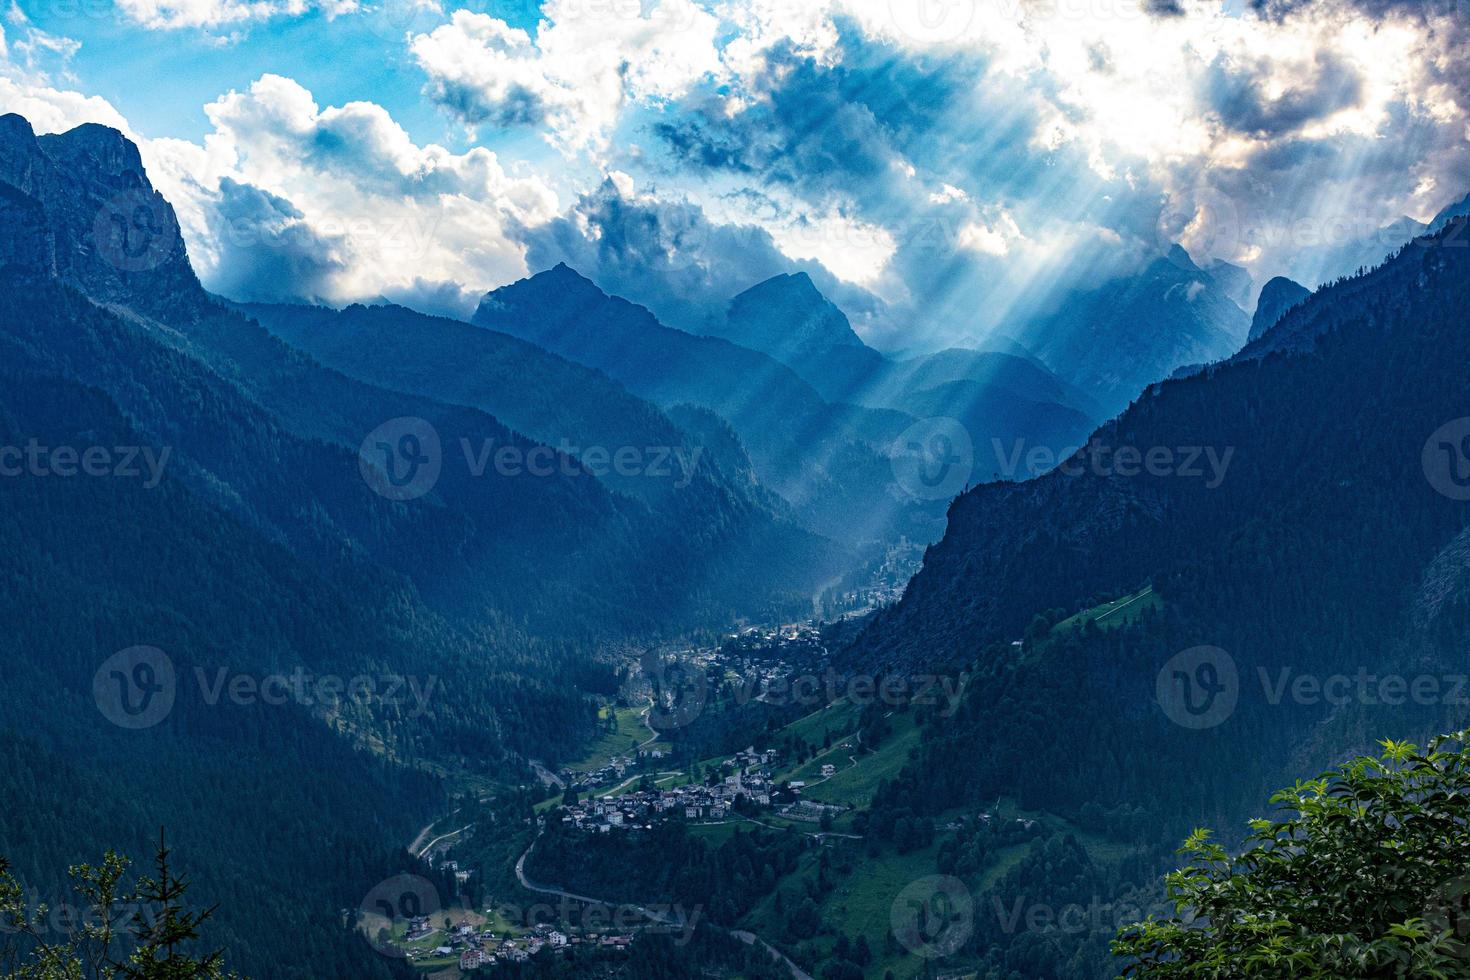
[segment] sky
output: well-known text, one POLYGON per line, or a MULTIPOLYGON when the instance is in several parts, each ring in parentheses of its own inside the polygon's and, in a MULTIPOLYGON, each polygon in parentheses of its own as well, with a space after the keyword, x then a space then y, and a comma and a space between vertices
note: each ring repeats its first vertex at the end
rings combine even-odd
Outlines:
POLYGON ((151 179, 176 207, 194 263, 207 287, 238 300, 344 303, 384 298, 430 312, 466 317, 485 292, 565 260, 606 289, 647 305, 672 325, 695 330, 741 290, 776 273, 805 269, 875 347, 898 352, 977 343, 1110 278, 1133 273, 1180 241, 1201 266, 1218 259, 1248 268, 1258 286, 1282 273, 1311 285, 1338 273, 1353 245, 1403 216, 1425 221, 1470 191, 1470 0, 545 0, 15 0, 0 20, 0 110, 23 113, 41 133, 92 121, 117 126, 138 142, 151 179))

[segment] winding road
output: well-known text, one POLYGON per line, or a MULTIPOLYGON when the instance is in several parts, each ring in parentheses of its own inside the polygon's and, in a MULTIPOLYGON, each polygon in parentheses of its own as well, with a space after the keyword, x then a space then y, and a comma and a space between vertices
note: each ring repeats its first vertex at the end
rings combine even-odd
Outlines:
MULTIPOLYGON (((541 838, 539 834, 517 861, 515 868, 517 878, 522 887, 534 893, 549 895, 574 901, 610 907, 621 905, 658 924, 681 927, 685 924, 666 913, 631 904, 610 902, 588 896, 580 895, 558 888, 535 884, 525 874, 525 863, 541 838)), ((811 976, 776 948, 752 932, 714 927, 747 945, 758 945, 764 948, 773 959, 785 964, 795 980, 814 980, 811 976)))

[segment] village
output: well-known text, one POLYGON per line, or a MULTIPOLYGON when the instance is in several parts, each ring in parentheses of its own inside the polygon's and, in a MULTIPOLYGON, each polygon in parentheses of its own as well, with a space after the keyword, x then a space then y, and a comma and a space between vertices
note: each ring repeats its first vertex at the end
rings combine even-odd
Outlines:
POLYGON ((772 785, 769 766, 777 760, 774 750, 758 753, 753 748, 742 751, 724 764, 733 771, 715 784, 688 784, 662 789, 645 785, 619 796, 593 797, 564 806, 559 810, 561 822, 583 831, 605 833, 622 829, 644 829, 669 818, 715 821, 727 819, 737 806, 770 808, 778 793, 784 793, 789 803, 793 790, 789 786, 778 790, 772 785))
POLYGON ((544 923, 536 924, 520 936, 507 929, 498 931, 470 922, 468 916, 462 915, 460 923, 454 924, 446 916, 442 928, 435 927, 430 916, 419 916, 410 920, 402 940, 404 954, 408 961, 420 965, 441 965, 457 961, 460 972, 465 973, 492 967, 500 963, 524 963, 546 950, 556 952, 586 947, 606 952, 626 952, 633 942, 632 933, 616 934, 582 933, 544 923))
MULTIPOLYGON (((536 827, 553 825, 591 835, 638 833, 672 820, 710 826, 737 821, 810 826, 810 832, 819 837, 849 808, 802 798, 808 781, 785 778, 789 762, 778 749, 749 747, 684 771, 674 762, 672 748, 648 725, 646 709, 609 707, 622 715, 617 734, 607 736, 609 743, 626 738, 619 750, 589 755, 590 766, 563 766, 554 774, 543 770, 546 783, 563 788, 560 801, 535 815, 536 827)), ((482 914, 468 909, 411 918, 396 928, 387 943, 418 968, 431 974, 457 966, 461 975, 530 960, 539 955, 571 955, 584 950, 612 956, 628 950, 648 924, 619 923, 600 931, 567 923, 520 923, 486 906, 482 914)), ((828 655, 819 623, 804 622, 765 626, 743 626, 725 635, 718 646, 682 648, 667 653, 703 672, 711 684, 727 684, 740 698, 773 702, 790 695, 789 679, 794 673, 813 674, 828 655)), ((462 871, 447 853, 459 835, 446 835, 446 842, 424 854, 429 866, 451 873, 462 886, 474 872, 462 871)), ((840 767, 830 763, 812 767, 806 778, 816 783, 834 776, 840 767)))
MULTIPOLYGON (((773 782, 771 767, 779 761, 776 750, 756 751, 752 746, 725 760, 721 768, 727 775, 712 774, 707 781, 660 788, 645 776, 639 787, 618 795, 595 796, 564 804, 555 813, 562 824, 588 833, 645 830, 671 819, 695 822, 721 822, 763 810, 783 819, 804 823, 820 823, 824 816, 835 817, 846 808, 800 799, 805 782, 773 782)), ((836 773, 836 766, 828 763, 821 768, 822 777, 829 778, 836 773)))
MULTIPOLYGON (((790 690, 782 686, 782 679, 795 671, 810 669, 826 662, 827 651, 818 623, 806 622, 766 627, 747 626, 726 635, 720 646, 703 648, 689 647, 668 651, 667 655, 703 672, 712 684, 722 682, 731 685, 741 699, 779 700, 790 690)), ((555 775, 556 783, 581 795, 619 786, 642 772, 657 771, 662 763, 671 756, 671 750, 648 730, 649 739, 601 759, 592 767, 563 766, 555 775)), ((718 798, 688 804, 706 808, 720 804, 718 798)))

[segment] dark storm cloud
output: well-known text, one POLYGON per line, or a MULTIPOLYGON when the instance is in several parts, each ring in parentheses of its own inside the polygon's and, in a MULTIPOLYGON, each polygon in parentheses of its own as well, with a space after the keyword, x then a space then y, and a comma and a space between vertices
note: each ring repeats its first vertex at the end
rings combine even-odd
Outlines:
POLYGON ((314 300, 326 294, 328 278, 349 266, 345 242, 339 237, 318 233, 305 219, 303 215, 289 200, 227 177, 221 180, 218 200, 208 214, 211 233, 218 248, 217 272, 211 284, 217 292, 234 300, 262 302, 294 300, 314 300))
POLYGON ((666 325, 697 332, 738 293, 777 274, 806 270, 824 293, 840 303, 847 312, 860 315, 873 310, 878 302, 864 291, 842 284, 818 264, 792 260, 781 252, 768 232, 755 227, 711 223, 698 205, 625 194, 610 180, 580 198, 569 214, 523 232, 529 269, 539 271, 562 261, 591 279, 603 290, 649 307, 666 325))
POLYGON ((1265 64, 1234 64, 1222 56, 1215 59, 1206 72, 1203 95, 1206 104, 1226 126, 1238 132, 1266 139, 1295 132, 1307 124, 1358 104, 1362 93, 1362 80, 1350 67, 1329 56, 1319 54, 1310 75, 1274 98, 1267 95, 1264 82, 1269 71, 1265 64))
POLYGON ((1470 0, 1252 0, 1252 8, 1263 17, 1278 21, 1304 14, 1339 11, 1364 15, 1372 19, 1405 18, 1422 25, 1426 29, 1430 45, 1423 50, 1424 66, 1435 79, 1454 88, 1462 105, 1470 103, 1470 0))

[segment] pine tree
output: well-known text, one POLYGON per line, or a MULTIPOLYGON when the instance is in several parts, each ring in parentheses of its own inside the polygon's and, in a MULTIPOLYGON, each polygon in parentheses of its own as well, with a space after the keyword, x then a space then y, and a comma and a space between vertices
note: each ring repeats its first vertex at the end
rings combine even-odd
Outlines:
POLYGON ((182 902, 189 886, 186 878, 174 875, 170 865, 170 853, 162 829, 155 858, 156 878, 144 877, 138 886, 136 896, 142 907, 134 917, 138 945, 126 964, 119 964, 118 976, 124 980, 192 980, 196 978, 222 978, 223 951, 216 950, 201 957, 192 956, 183 948, 199 938, 199 927, 214 914, 218 906, 196 913, 188 910, 182 902))

